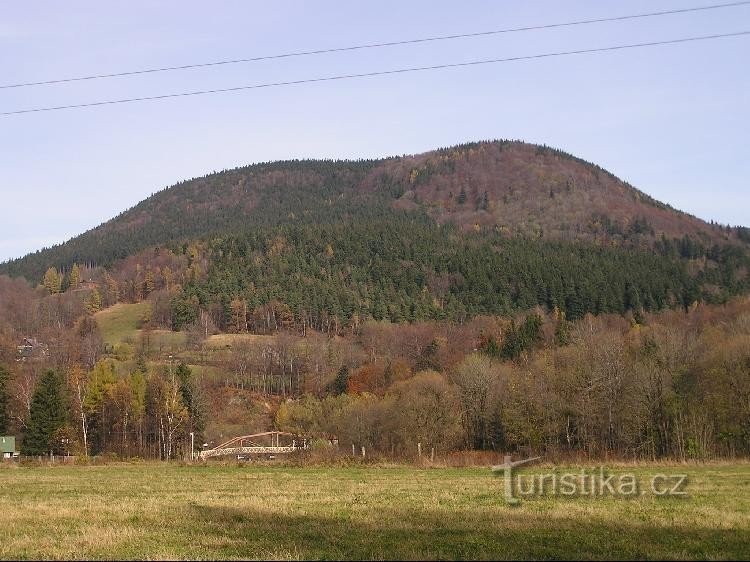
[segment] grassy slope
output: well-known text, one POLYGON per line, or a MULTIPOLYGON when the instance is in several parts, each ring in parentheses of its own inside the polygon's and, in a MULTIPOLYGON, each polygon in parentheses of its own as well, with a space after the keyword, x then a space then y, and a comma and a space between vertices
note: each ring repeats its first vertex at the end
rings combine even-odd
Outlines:
MULTIPOLYGON (((150 304, 146 302, 131 304, 120 303, 97 313, 95 317, 105 343, 113 346, 125 342, 133 344, 140 342, 143 331, 140 329, 141 321, 149 312, 150 304)), ((157 352, 162 355, 166 353, 176 353, 186 346, 187 335, 183 332, 174 332, 167 330, 151 330, 150 335, 150 345, 152 352, 157 352)))
POLYGON ((121 303, 108 308, 99 312, 95 315, 95 319, 98 325, 105 343, 113 345, 124 342, 129 339, 133 341, 137 341, 138 331, 142 320, 149 310, 150 306, 147 302, 132 304, 127 304, 121 303))
POLYGON ((750 547, 750 465, 685 467, 643 467, 633 470, 643 476, 658 473, 690 473, 689 499, 660 499, 645 497, 629 500, 611 498, 535 499, 510 508, 502 499, 502 481, 493 477, 487 469, 343 468, 308 468, 148 465, 137 466, 74 467, 1 469, 0 503, 8 507, 0 512, 1 529, 0 558, 389 558, 671 558, 748 558, 750 547))

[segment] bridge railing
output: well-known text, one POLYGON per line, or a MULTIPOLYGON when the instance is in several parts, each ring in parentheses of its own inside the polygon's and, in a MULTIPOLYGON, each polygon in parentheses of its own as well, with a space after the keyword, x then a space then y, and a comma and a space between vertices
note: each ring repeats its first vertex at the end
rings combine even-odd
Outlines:
POLYGON ((275 431, 237 437, 231 439, 223 443, 212 449, 202 451, 198 453, 198 459, 205 459, 211 457, 241 455, 286 454, 307 449, 307 439, 302 439, 301 443, 296 439, 292 439, 290 445, 280 445, 280 438, 300 437, 293 434, 275 431), (257 441, 270 440, 270 445, 263 445, 257 441))
POLYGON ((281 454, 290 453, 305 449, 304 447, 294 446, 270 446, 266 447, 260 446, 250 446, 248 447, 235 447, 220 449, 214 449, 203 451, 199 453, 199 458, 206 458, 218 456, 240 455, 249 454, 281 454))

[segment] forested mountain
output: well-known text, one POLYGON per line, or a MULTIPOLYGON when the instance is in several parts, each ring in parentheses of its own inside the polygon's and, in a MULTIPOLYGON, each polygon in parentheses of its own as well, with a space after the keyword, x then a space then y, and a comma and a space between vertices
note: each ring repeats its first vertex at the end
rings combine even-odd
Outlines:
POLYGON ((549 148, 504 141, 466 145, 421 155, 360 162, 294 161, 255 165, 187 181, 160 192, 107 223, 66 243, 0 266, 0 271, 32 282, 0 275, 0 423, 31 437, 23 445, 26 454, 67 451, 169 459, 186 456, 192 433, 200 443, 275 428, 324 439, 336 434, 347 451, 353 446, 405 455, 419 442, 444 452, 462 448, 684 458, 745 454, 750 450, 750 416, 748 394, 750 301, 750 271, 749 230, 711 225, 655 201, 593 165, 549 148), (442 420, 433 427, 421 427, 422 420, 442 420))
POLYGON ((686 236, 705 247, 749 236, 747 232, 713 225, 670 208, 614 177, 603 169, 555 149, 512 141, 496 141, 469 144, 413 156, 361 161, 291 161, 257 164, 179 183, 160 192, 108 222, 61 245, 0 265, 0 273, 26 277, 35 283, 49 266, 67 270, 75 262, 106 266, 146 248, 213 235, 244 231, 247 227, 339 222, 345 218, 355 221, 396 210, 406 210, 431 217, 436 223, 454 222, 460 229, 552 240, 578 240, 603 244, 649 247, 664 236, 669 240, 686 236))
MULTIPOLYGON (((23 276, 37 284, 50 267, 61 273, 58 285, 47 279, 51 293, 63 288, 74 263, 107 267, 117 288, 115 296, 105 294, 105 303, 141 301, 158 289, 166 292, 156 309, 162 326, 177 329, 193 324, 202 311, 209 311, 213 322, 220 330, 268 332, 283 327, 312 328, 330 333, 367 319, 399 321, 432 320, 462 321, 478 314, 506 314, 535 307, 565 312, 570 320, 593 314, 650 311, 689 306, 696 301, 725 302, 729 297, 750 291, 750 266, 744 230, 711 225, 657 202, 599 168, 557 150, 515 142, 498 141, 470 144, 420 155, 372 161, 293 161, 254 165, 185 182, 160 192, 107 223, 64 244, 0 266, 0 272, 23 276)), ((113 283, 100 279, 100 287, 113 283)))

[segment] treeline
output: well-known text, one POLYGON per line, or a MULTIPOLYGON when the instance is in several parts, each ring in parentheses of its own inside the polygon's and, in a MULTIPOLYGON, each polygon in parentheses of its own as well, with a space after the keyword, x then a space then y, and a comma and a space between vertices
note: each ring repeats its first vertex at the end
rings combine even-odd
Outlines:
POLYGON ((468 449, 592 457, 663 458, 703 458, 750 455, 750 302, 745 297, 722 305, 695 305, 684 311, 584 317, 571 322, 560 310, 546 315, 541 309, 515 318, 477 317, 465 323, 364 321, 356 334, 333 338, 310 330, 305 337, 284 330, 271 337, 229 336, 227 346, 207 346, 200 333, 188 338, 187 347, 176 355, 200 366, 200 379, 193 376, 194 368, 146 358, 96 359, 102 348, 93 323, 81 320, 70 341, 51 346, 48 356, 27 362, 11 363, 0 371, 0 428, 22 436, 22 451, 27 454, 111 454, 163 459, 188 457, 191 431, 197 443, 214 442, 244 431, 269 429, 269 414, 277 428, 327 440, 337 439, 342 450, 364 447, 373 452, 413 457, 419 443, 425 452, 434 448, 438 454, 468 449))
MULTIPOLYGON (((23 426, 22 454, 32 456, 50 455, 91 455, 114 454, 121 457, 140 457, 161 459, 190 458, 191 432, 195 441, 200 444, 205 426, 205 410, 190 369, 182 363, 173 369, 159 366, 148 369, 143 362, 131 373, 117 374, 114 362, 102 360, 89 371, 77 365, 64 373, 48 370, 36 382, 26 416, 21 419, 23 426)), ((0 407, 4 406, 2 396, 7 396, 10 379, 6 370, 0 369, 0 407)))
POLYGON ((393 368, 389 362, 372 363, 351 371, 343 367, 328 387, 331 394, 321 397, 310 395, 281 405, 275 420, 280 429, 327 439, 336 436, 343 449, 366 447, 369 451, 415 457, 418 442, 424 452, 434 448, 439 454, 467 448, 512 452, 601 457, 706 459, 717 456, 744 456, 750 454, 750 310, 747 301, 738 312, 707 308, 687 315, 675 313, 649 317, 648 327, 612 317, 588 318, 569 324, 569 343, 556 343, 553 330, 533 336, 514 362, 495 358, 485 351, 470 354, 441 372, 431 368, 412 375, 393 368))

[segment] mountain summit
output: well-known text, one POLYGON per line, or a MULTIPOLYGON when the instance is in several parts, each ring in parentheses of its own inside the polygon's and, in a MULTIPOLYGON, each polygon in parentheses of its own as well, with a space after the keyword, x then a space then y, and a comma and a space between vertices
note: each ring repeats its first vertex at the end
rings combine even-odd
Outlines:
POLYGON ((527 237, 563 241, 584 241, 607 245, 646 247, 661 239, 681 239, 686 236, 706 246, 737 240, 738 231, 712 225, 661 203, 597 166, 556 149, 515 141, 485 141, 432 151, 423 154, 362 161, 298 160, 256 164, 184 181, 159 192, 111 220, 67 242, 0 265, 0 272, 37 281, 48 267, 69 268, 76 262, 106 266, 146 248, 238 231, 250 226, 334 222, 344 216, 371 215, 375 208, 424 214, 439 224, 453 223, 463 230, 493 231, 507 237, 527 237))

